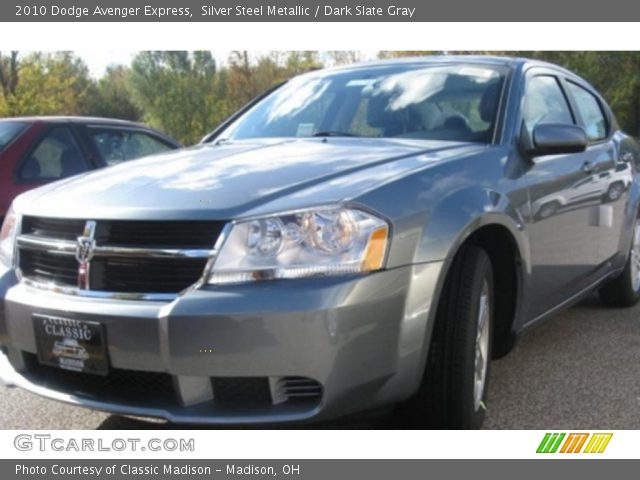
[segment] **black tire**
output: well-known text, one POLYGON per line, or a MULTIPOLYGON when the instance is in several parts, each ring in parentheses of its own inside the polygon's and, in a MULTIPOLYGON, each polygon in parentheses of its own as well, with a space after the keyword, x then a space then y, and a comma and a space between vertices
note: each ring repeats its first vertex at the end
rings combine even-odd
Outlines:
POLYGON ((465 246, 455 257, 440 300, 422 386, 408 406, 414 422, 426 426, 438 428, 475 429, 480 427, 484 419, 489 377, 492 342, 494 282, 490 258, 484 250, 475 246, 465 246), (474 395, 476 348, 480 302, 485 284, 488 289, 486 296, 489 310, 487 335, 486 370, 482 392, 482 399, 479 405, 474 395))
POLYGON ((537 216, 538 219, 545 219, 550 217, 557 213, 557 212, 560 207, 560 203, 556 201, 552 201, 541 206, 537 216))
POLYGON ((623 195, 625 187, 623 182, 614 182, 609 186, 607 191, 605 195, 605 199, 612 202, 617 200, 623 195))
MULTIPOLYGON (((640 300, 640 283, 634 287, 634 283, 632 279, 632 271, 634 259, 633 249, 634 245, 634 241, 632 238, 630 250, 624 269, 621 274, 605 283, 599 290, 599 295, 602 302, 605 306, 615 308, 628 308, 637 304, 640 300)), ((635 238, 635 228, 638 228, 640 220, 637 219, 633 234, 635 238)))

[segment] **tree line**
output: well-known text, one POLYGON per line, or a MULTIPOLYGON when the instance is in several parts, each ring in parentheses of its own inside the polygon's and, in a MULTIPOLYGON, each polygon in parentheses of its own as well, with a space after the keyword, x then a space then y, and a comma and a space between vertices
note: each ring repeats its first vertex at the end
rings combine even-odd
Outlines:
MULTIPOLYGON (((271 52, 256 56, 247 51, 233 51, 224 64, 219 65, 210 51, 145 51, 137 53, 129 65, 110 66, 101 78, 93 79, 85 62, 72 52, 0 52, 0 117, 35 115, 85 115, 118 118, 144 122, 167 133, 186 145, 194 144, 235 111, 260 93, 298 74, 336 64, 349 64, 362 59, 362 53, 354 51, 303 51, 271 52)), ((623 130, 640 138, 640 52, 494 52, 447 52, 452 53, 474 53, 529 57, 549 61, 567 67, 591 82, 611 105, 623 130)), ((442 53, 430 51, 380 51, 377 57, 384 58, 442 53)))

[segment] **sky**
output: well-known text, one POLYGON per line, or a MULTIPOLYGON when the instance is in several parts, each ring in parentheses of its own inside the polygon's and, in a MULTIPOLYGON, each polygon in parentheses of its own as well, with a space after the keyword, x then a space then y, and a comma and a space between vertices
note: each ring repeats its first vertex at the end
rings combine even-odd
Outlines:
MULTIPOLYGON (((133 58, 138 51, 118 51, 114 50, 96 51, 91 51, 75 50, 74 53, 83 59, 87 65, 93 78, 98 78, 102 76, 108 66, 122 64, 126 65, 130 63, 133 58)), ((232 50, 217 50, 213 53, 219 65, 225 63, 232 50)))
POLYGON ((83 59, 89 68, 91 74, 94 78, 98 78, 102 76, 109 65, 129 64, 133 58, 136 52, 132 51, 83 51, 79 50, 74 52, 77 55, 83 59))
MULTIPOLYGON (((97 51, 89 50, 75 50, 74 53, 83 59, 88 66, 92 77, 99 78, 104 74, 108 66, 121 64, 128 65, 136 54, 137 50, 126 51, 114 50, 97 51)), ((229 49, 217 49, 212 52, 218 65, 225 64, 233 50, 229 49)), ((363 60, 372 59, 376 57, 377 51, 360 51, 363 60)), ((268 51, 256 50, 252 50, 250 53, 258 56, 269 53, 268 51)))

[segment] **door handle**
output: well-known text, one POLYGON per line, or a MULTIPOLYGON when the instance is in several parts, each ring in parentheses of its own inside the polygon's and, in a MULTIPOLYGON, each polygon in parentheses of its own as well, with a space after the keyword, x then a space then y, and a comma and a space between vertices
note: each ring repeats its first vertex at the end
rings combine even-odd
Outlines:
POLYGON ((582 166, 582 171, 587 174, 590 174, 594 172, 596 168, 596 165, 593 163, 589 161, 585 161, 583 165, 582 166))

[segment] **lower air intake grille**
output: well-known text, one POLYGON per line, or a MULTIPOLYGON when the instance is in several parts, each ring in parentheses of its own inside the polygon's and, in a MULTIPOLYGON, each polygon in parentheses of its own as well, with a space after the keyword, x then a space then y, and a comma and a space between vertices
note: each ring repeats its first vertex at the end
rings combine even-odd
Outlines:
POLYGON ((216 377, 211 379, 215 402, 224 402, 235 403, 239 402, 262 403, 271 403, 271 395, 269 385, 268 377, 216 377))
POLYGON ((320 399, 322 395, 322 387, 320 383, 312 379, 304 377, 283 377, 278 380, 276 388, 277 394, 288 401, 303 401, 316 399, 320 399))
POLYGON ((32 380, 49 388, 85 397, 94 397, 100 399, 142 400, 152 398, 154 402, 176 402, 176 394, 171 376, 165 373, 140 371, 120 369, 111 369, 107 375, 103 376, 65 370, 40 364, 34 354, 24 354, 28 370, 27 376, 32 380))
POLYGON ((288 400, 292 400, 310 398, 317 398, 322 396, 322 386, 317 382, 309 378, 299 377, 285 377, 280 380, 283 393, 287 398, 288 400))

